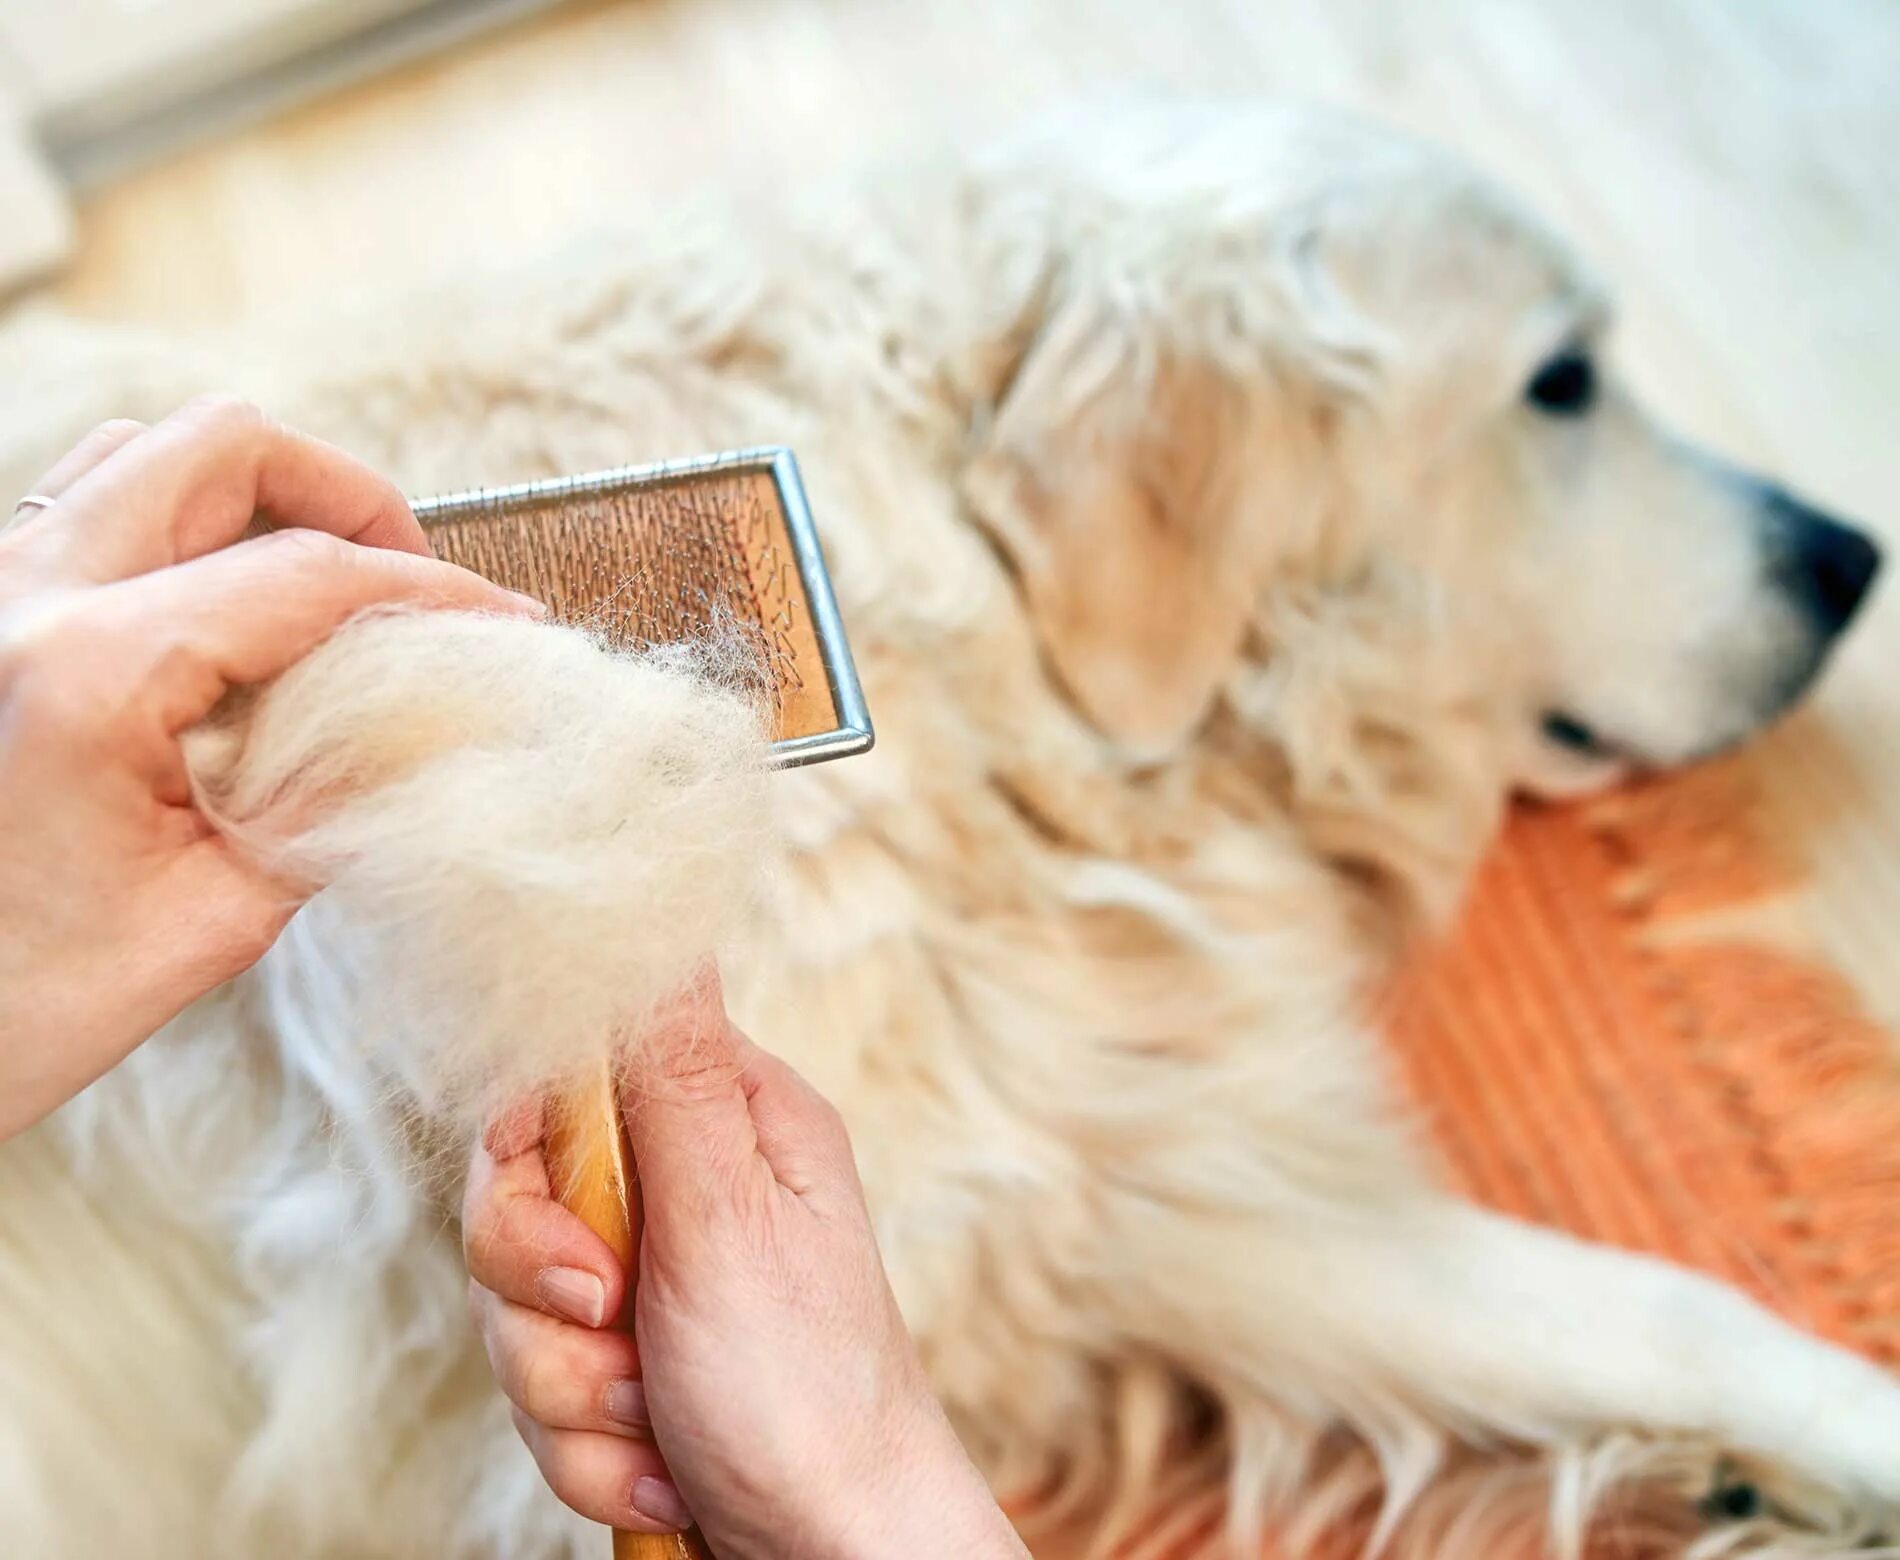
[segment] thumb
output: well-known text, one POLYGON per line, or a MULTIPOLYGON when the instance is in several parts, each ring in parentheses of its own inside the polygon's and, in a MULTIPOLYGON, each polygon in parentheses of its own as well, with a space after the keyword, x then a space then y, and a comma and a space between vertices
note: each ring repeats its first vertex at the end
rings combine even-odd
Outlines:
POLYGON ((758 1140, 745 1086, 752 1045, 727 1019, 717 970, 708 963, 694 982, 654 1016, 632 1053, 621 1087, 623 1111, 648 1223, 665 1223, 670 1208, 702 1209, 728 1196, 739 1169, 757 1154, 758 1140))

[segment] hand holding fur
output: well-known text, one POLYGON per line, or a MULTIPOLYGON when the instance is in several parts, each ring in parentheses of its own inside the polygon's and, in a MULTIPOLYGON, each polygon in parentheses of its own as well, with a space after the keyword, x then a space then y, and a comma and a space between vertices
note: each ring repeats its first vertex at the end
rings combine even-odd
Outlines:
POLYGON ((272 425, 247 407, 197 402, 151 428, 126 420, 97 427, 33 485, 52 504, 23 510, 0 538, 0 1140, 30 1124, 104 1073, 187 1004, 251 965, 278 935, 299 897, 225 844, 190 804, 178 736, 234 683, 271 677, 358 609, 392 601, 521 612, 523 599, 427 556, 419 527, 393 486, 338 451, 272 425), (294 530, 239 542, 258 505, 269 502, 294 530))

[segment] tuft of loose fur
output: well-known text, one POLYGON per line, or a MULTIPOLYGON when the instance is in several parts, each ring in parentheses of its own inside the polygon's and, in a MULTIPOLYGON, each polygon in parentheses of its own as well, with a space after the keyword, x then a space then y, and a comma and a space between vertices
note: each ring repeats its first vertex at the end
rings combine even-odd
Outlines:
POLYGON ((432 1124, 469 1125, 519 1093, 571 1081, 607 1056, 743 919, 769 851, 763 711, 715 645, 618 652, 581 630, 472 614, 381 612, 361 616, 272 684, 232 696, 184 741, 199 806, 231 840, 277 875, 325 884, 308 909, 320 946, 358 995, 351 1034, 432 1124))

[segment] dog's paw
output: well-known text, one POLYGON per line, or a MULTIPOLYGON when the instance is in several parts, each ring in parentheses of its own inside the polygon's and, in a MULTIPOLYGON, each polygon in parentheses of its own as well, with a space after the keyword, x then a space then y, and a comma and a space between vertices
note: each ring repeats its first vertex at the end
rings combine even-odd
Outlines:
MULTIPOLYGON (((1900 1560, 1900 1507, 1843 1493, 1811 1479, 1702 1441, 1623 1434, 1552 1448, 1548 1460, 1547 1550, 1577 1560, 1836 1560, 1884 1555, 1900 1560)), ((1449 1554, 1434 1551, 1430 1560, 1453 1560, 1449 1554)))
POLYGON ((1833 1492, 1809 1480, 1794 1477, 1737 1459, 1717 1456, 1696 1505, 1705 1530, 1686 1552, 1687 1560, 1748 1556, 1763 1560, 1798 1557, 1900 1555, 1893 1536, 1900 1531, 1900 1510, 1833 1492))

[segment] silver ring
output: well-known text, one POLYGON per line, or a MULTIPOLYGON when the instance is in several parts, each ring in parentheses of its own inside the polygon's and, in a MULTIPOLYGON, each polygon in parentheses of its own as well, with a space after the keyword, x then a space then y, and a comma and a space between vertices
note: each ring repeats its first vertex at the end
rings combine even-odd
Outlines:
POLYGON ((19 499, 12 510, 13 514, 16 518, 21 512, 30 509, 44 509, 52 507, 56 502, 55 498, 40 494, 29 494, 19 499))

